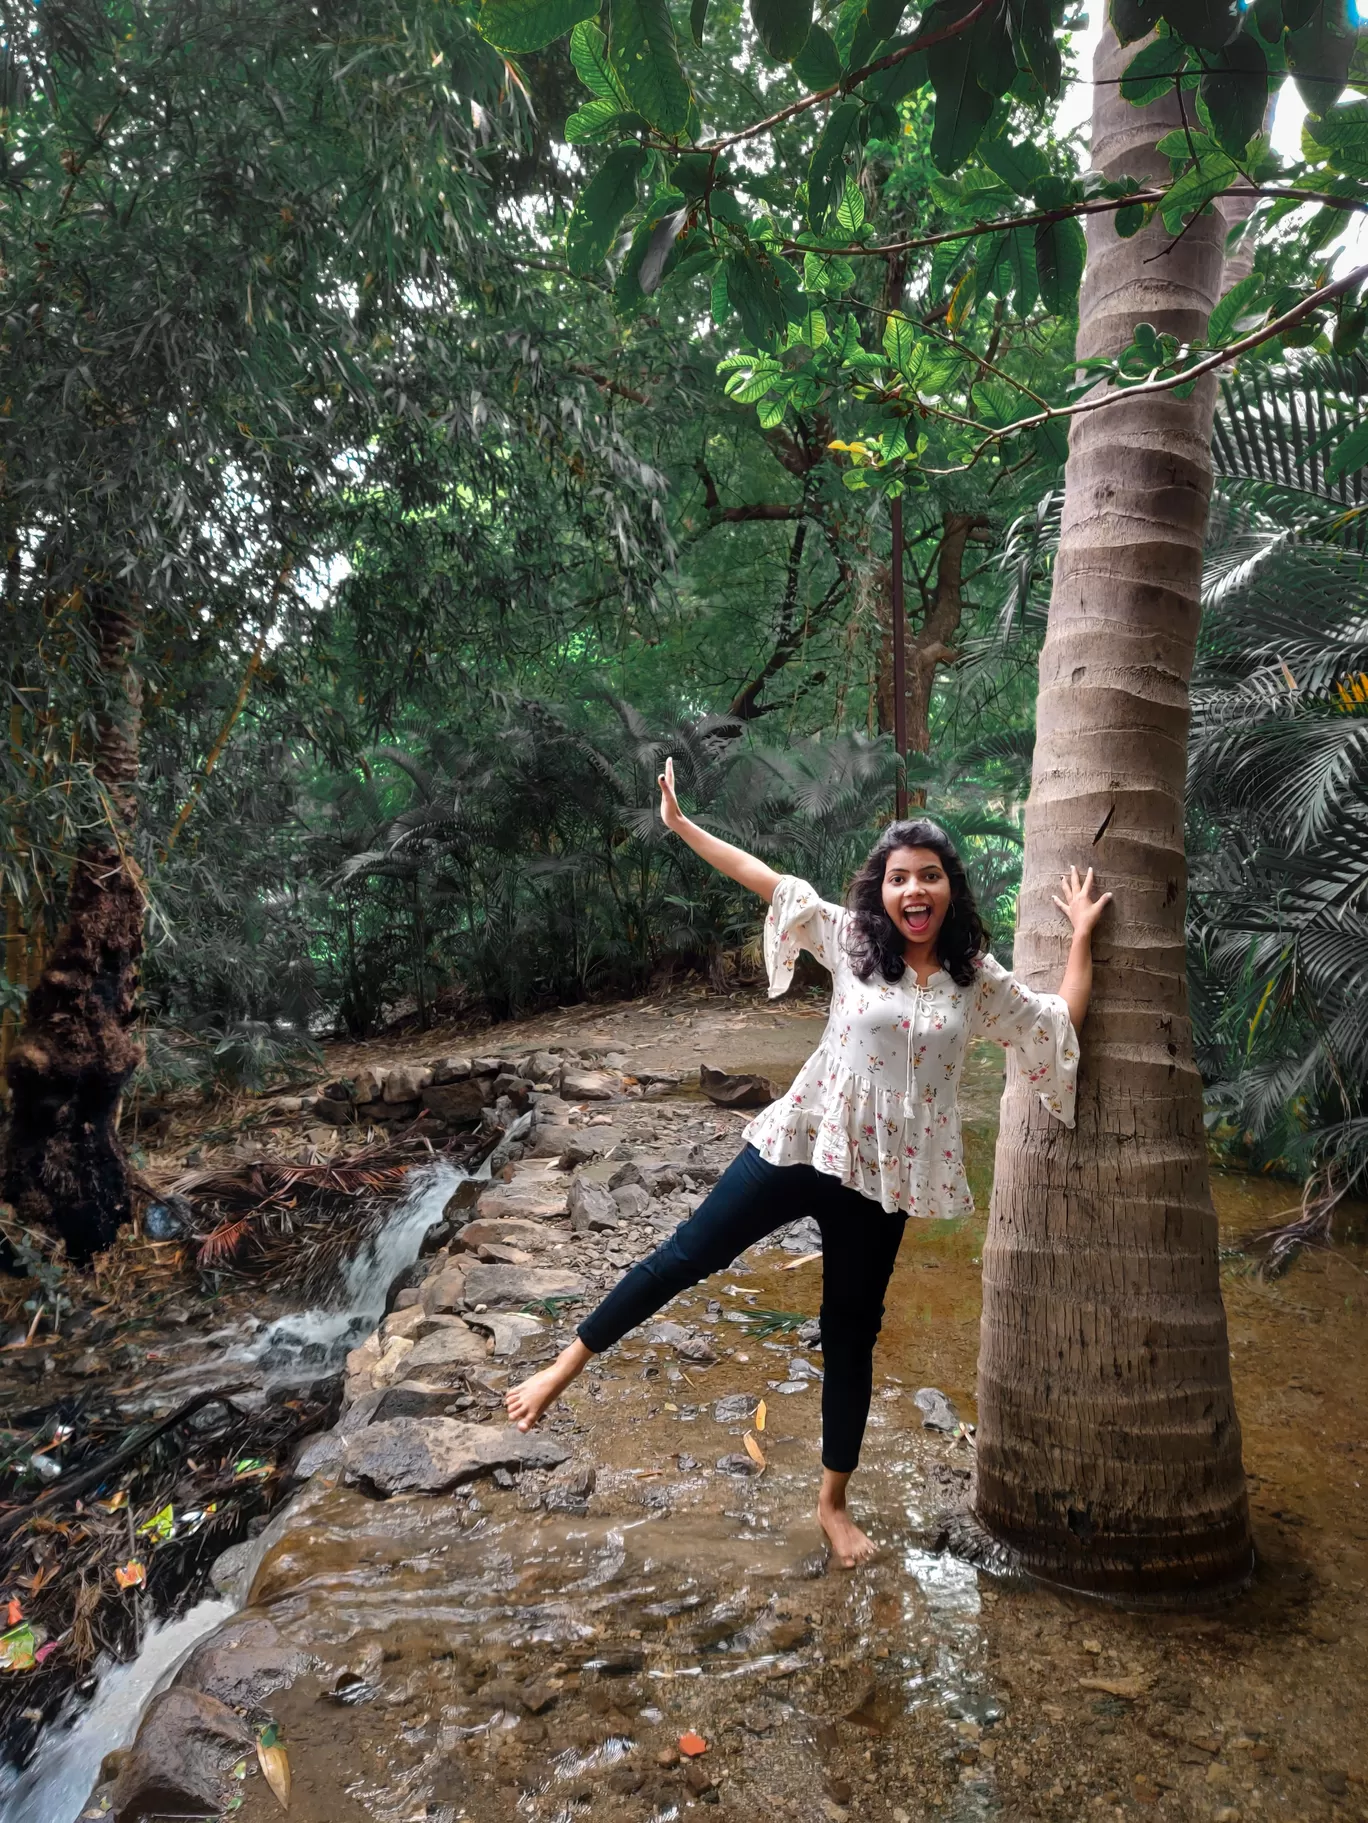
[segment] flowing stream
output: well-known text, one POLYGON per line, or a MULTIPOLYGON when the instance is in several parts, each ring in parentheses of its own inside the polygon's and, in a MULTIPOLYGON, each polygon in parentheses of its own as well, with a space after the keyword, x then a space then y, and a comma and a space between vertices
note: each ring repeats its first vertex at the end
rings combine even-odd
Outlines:
MULTIPOLYGON (((349 1350, 373 1330, 383 1314, 386 1293, 394 1278, 417 1258, 424 1235, 441 1218, 444 1207, 465 1174, 445 1162, 415 1168, 388 1219, 345 1266, 333 1299, 263 1324, 227 1327, 183 1352, 185 1358, 155 1382, 156 1401, 164 1407, 170 1392, 193 1384, 209 1370, 220 1381, 225 1363, 245 1369, 265 1389, 315 1380, 339 1370, 349 1350)), ((69 1823, 77 1817, 108 1752, 130 1745, 145 1704, 170 1678, 193 1646, 234 1611, 229 1600, 203 1600, 179 1618, 150 1626, 138 1657, 123 1664, 106 1660, 97 1667, 98 1689, 88 1705, 73 1694, 43 1735, 38 1751, 22 1772, 0 1767, 0 1823, 69 1823)))

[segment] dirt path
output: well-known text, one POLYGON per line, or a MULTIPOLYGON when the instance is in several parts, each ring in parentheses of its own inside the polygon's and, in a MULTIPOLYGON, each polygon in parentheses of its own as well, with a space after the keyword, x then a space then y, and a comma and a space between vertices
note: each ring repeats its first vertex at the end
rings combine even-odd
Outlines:
MULTIPOLYGON (((594 1365, 546 1426, 565 1463, 448 1494, 376 1499, 324 1472, 271 1529, 246 1613, 219 1642, 254 1710, 278 1723, 294 1776, 290 1815, 307 1823, 479 1819, 479 1823, 782 1817, 804 1822, 1165 1817, 1205 1823, 1368 1818, 1363 1716, 1368 1692, 1368 1528, 1361 1485, 1368 1467, 1368 1295, 1361 1250, 1314 1257, 1267 1286, 1231 1258, 1225 1280, 1262 1569, 1251 1595, 1221 1615, 1139 1619, 1045 1592, 999 1585, 936 1551, 939 1511, 964 1498, 973 1447, 962 1435, 925 1429, 913 1393, 935 1385, 972 1421, 982 1216, 910 1232, 891 1289, 858 1504, 884 1549, 874 1567, 850 1576, 826 1569, 812 1510, 817 1471, 820 1356, 789 1330, 760 1334, 755 1311, 809 1319, 818 1309, 821 1267, 780 1246, 753 1254, 665 1312, 677 1330, 647 1331, 594 1365), (689 1733, 708 1743, 695 1761, 678 1752, 689 1733)), ((700 1061, 788 1080, 821 1033, 820 1001, 753 1005, 706 997, 564 1015, 484 1035, 502 1053, 547 1044, 624 1051, 632 1068, 695 1072, 700 1061)), ((684 1093, 665 1101, 605 1104, 617 1157, 679 1148, 724 1164, 743 1122, 684 1093)), ((987 1051, 975 1061, 966 1111, 971 1182, 985 1207, 1000 1069, 987 1051)), ((1280 1192, 1236 1179, 1217 1186, 1228 1238, 1265 1226, 1280 1192)), ((238 1816, 263 1823, 279 1812, 249 1753, 238 1816)), ((601 1236, 566 1254, 593 1286, 616 1275, 601 1236)), ((467 1416, 493 1415, 504 1374, 479 1375, 467 1416)))

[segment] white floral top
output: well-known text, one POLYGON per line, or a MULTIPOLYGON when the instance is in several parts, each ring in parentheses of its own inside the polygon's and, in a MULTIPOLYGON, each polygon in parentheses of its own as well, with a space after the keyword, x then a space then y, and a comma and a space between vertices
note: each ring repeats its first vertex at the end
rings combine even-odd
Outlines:
POLYGON ((974 983, 962 989, 942 970, 920 988, 910 970, 894 985, 877 973, 866 984, 854 974, 843 940, 849 913, 823 900, 807 882, 787 875, 779 884, 765 925, 764 944, 771 999, 787 991, 800 949, 810 951, 833 975, 833 1000, 823 1039, 787 1092, 748 1124, 743 1135, 770 1164, 808 1163, 891 1210, 918 1217, 951 1217, 974 1209, 962 1160, 958 1088, 967 1047, 981 1038, 1012 1047, 1048 1111, 1069 1127, 1074 1124, 1078 1045, 1063 998, 1035 992, 1011 976, 991 955, 978 959, 974 983))

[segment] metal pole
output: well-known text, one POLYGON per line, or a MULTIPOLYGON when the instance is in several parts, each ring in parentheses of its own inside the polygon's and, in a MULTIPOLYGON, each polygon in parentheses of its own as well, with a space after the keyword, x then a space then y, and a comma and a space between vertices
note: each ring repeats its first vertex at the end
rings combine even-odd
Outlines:
POLYGON ((893 662, 894 725, 895 743, 900 762, 896 798, 896 816, 901 820, 907 816, 908 798, 905 770, 907 739, 905 655, 904 553, 902 500, 899 495, 891 503, 892 545, 891 568, 891 607, 893 662))

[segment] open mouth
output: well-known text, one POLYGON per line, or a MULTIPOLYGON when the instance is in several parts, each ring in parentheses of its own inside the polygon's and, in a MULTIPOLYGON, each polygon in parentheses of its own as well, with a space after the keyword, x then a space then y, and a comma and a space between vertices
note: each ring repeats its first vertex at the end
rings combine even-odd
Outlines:
POLYGON ((927 905, 916 905, 903 907, 904 922, 911 934, 915 936, 925 933, 931 921, 931 907, 927 905))

